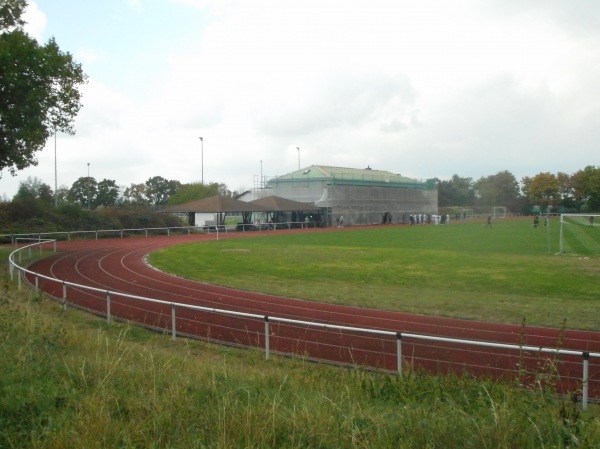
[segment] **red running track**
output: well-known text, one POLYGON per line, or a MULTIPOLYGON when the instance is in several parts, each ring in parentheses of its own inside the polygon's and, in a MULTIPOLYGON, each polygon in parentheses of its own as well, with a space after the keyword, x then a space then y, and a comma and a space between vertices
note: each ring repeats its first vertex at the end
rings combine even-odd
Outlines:
MULTIPOLYGON (((307 321, 416 334, 600 353, 600 333, 596 332, 510 325, 426 316, 334 305, 280 297, 216 286, 180 278, 156 270, 146 264, 146 255, 159 248, 184 243, 216 239, 216 234, 204 235, 165 236, 142 238, 89 240, 58 243, 58 253, 33 264, 31 270, 50 277, 78 284, 171 302, 307 321)), ((583 356, 556 356, 534 352, 509 350, 402 338, 403 370, 427 370, 431 372, 467 372, 476 375, 516 379, 529 384, 536 381, 551 381, 563 394, 580 393, 583 368, 583 356)), ((395 371, 397 366, 396 337, 277 323, 273 321, 270 325, 269 339, 271 351, 305 356, 313 359, 395 371)), ((252 319, 186 309, 177 309, 176 327, 178 334, 239 345, 265 347, 265 324, 263 319, 252 319)), ((168 305, 154 304, 111 294, 111 317, 134 321, 156 329, 171 330, 171 309, 168 305)), ((107 295, 103 292, 94 292, 68 287, 67 303, 102 314, 106 314, 107 295)), ((589 362, 590 397, 600 399, 600 360, 592 357, 589 362)), ((51 296, 63 299, 63 283, 39 279, 39 287, 51 296)), ((219 238, 249 238, 271 232, 263 232, 219 234, 219 238)), ((276 232, 313 232, 305 229, 276 232)), ((33 277, 28 275, 28 282, 35 283, 33 277)))

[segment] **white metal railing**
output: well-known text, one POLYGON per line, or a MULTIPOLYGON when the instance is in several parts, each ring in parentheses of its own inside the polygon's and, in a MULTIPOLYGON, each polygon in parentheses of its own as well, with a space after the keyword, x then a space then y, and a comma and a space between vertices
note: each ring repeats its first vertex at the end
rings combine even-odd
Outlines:
POLYGON ((200 231, 200 227, 188 226, 182 226, 180 227, 157 227, 135 228, 86 230, 70 231, 58 231, 40 232, 26 233, 0 234, 0 239, 5 239, 10 238, 13 245, 18 240, 42 240, 43 236, 47 241, 51 236, 55 236, 58 240, 62 236, 65 240, 70 241, 72 237, 80 235, 84 236, 93 235, 97 241, 101 235, 118 235, 121 239, 130 234, 139 234, 148 237, 149 233, 156 233, 165 232, 168 236, 173 231, 182 230, 189 235, 193 231, 200 231))
POLYGON ((103 236, 116 236, 122 238, 126 237, 131 234, 138 234, 147 237, 152 233, 157 234, 162 232, 169 236, 174 231, 186 232, 189 236, 192 232, 220 233, 219 232, 241 231, 270 230, 300 228, 314 228, 318 226, 314 221, 310 222, 298 221, 299 222, 261 223, 243 223, 228 225, 211 225, 168 227, 155 227, 112 229, 37 232, 27 233, 0 234, 0 240, 5 239, 10 239, 11 244, 15 244, 17 240, 39 240, 53 238, 71 241, 71 237, 92 235, 97 240, 103 236))
POLYGON ((392 337, 396 338, 396 370, 399 375, 403 375, 402 360, 402 343, 403 339, 419 340, 510 350, 522 352, 526 351, 549 354, 581 357, 582 361, 581 387, 582 391, 582 409, 587 409, 589 398, 589 358, 600 358, 600 353, 578 350, 564 349, 511 344, 444 337, 376 329, 347 326, 328 323, 298 320, 289 318, 242 312, 224 309, 207 307, 167 301, 98 288, 70 282, 31 271, 19 265, 14 259, 18 257, 20 264, 22 251, 26 250, 31 254, 32 247, 39 245, 41 254, 43 244, 51 244, 56 252, 56 240, 50 239, 19 239, 24 241, 37 240, 15 250, 9 256, 9 271, 11 280, 14 280, 14 270, 18 270, 18 289, 22 288, 22 278, 27 274, 33 276, 35 292, 39 291, 39 280, 42 279, 62 285, 62 303, 64 308, 68 305, 67 294, 67 287, 98 293, 106 297, 106 308, 103 313, 109 323, 113 318, 111 311, 111 299, 116 296, 128 299, 167 306, 171 309, 170 328, 171 338, 176 339, 177 334, 184 335, 177 331, 177 315, 175 311, 179 308, 189 310, 206 312, 236 317, 264 320, 264 346, 265 356, 268 361, 271 350, 270 345, 270 323, 275 322, 316 328, 392 337))

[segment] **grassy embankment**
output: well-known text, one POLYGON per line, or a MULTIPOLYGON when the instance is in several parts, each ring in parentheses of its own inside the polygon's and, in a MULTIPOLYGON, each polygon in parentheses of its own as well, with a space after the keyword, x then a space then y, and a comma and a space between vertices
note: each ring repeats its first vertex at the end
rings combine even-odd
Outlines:
MULTIPOLYGON (((266 362, 262 353, 249 350, 236 350, 162 335, 121 324, 113 324, 73 310, 63 311, 58 304, 32 295, 31 291, 17 292, 2 269, 0 297, 0 448, 142 447, 215 448, 265 447, 292 448, 482 448, 597 447, 600 442, 600 416, 595 405, 587 412, 541 388, 522 389, 494 381, 452 376, 436 377, 415 373, 405 377, 318 365, 275 357, 266 362)), ((7 252, 0 254, 5 261, 7 252)))
POLYGON ((559 327, 600 330, 599 308, 600 304, 600 257, 555 256, 558 249, 558 221, 550 222, 550 240, 545 226, 534 229, 530 220, 496 220, 490 230, 481 222, 454 223, 448 226, 381 227, 365 229, 345 229, 293 235, 277 235, 276 231, 264 237, 214 241, 165 249, 152 255, 150 260, 153 265, 182 276, 218 284, 312 300, 399 311, 519 324, 525 319, 528 324, 559 327))

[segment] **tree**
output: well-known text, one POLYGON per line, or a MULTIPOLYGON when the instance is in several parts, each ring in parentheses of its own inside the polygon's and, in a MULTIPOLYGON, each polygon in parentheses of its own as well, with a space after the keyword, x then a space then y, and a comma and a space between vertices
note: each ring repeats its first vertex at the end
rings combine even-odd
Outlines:
POLYGON ((571 176, 563 172, 559 172, 556 176, 558 183, 558 192, 561 206, 568 209, 576 209, 576 204, 574 200, 573 182, 571 176))
POLYGON ((107 207, 111 207, 116 205, 119 198, 119 188, 114 180, 109 180, 105 179, 97 184, 97 192, 95 204, 96 207, 101 206, 107 207))
POLYGON ((65 204, 69 202, 68 197, 69 199, 69 194, 70 188, 66 185, 60 185, 57 190, 56 195, 56 200, 59 205, 61 204, 65 204))
POLYGON ((532 204, 543 206, 545 207, 550 206, 557 206, 559 195, 559 183, 557 178, 554 174, 547 172, 536 174, 530 181, 528 187, 528 198, 532 204))
POLYGON ((23 30, 22 14, 27 5, 27 0, 3 0, 0 9, 0 178, 5 168, 14 176, 18 170, 37 164, 35 153, 43 149, 46 141, 51 134, 58 132, 74 134, 73 122, 81 107, 81 95, 77 87, 87 82, 87 77, 83 72, 80 64, 76 63, 70 54, 61 51, 54 39, 50 39, 46 45, 40 45, 23 30))
POLYGON ((131 183, 130 187, 125 188, 123 194, 123 202, 133 205, 148 205, 148 199, 146 196, 146 187, 144 183, 136 184, 131 183))
POLYGON ((82 207, 93 208, 95 203, 97 192, 97 181, 92 177, 81 177, 74 182, 69 192, 68 198, 70 202, 78 203, 82 207))
POLYGON ((24 181, 20 181, 18 190, 14 198, 15 200, 30 199, 38 199, 49 204, 53 201, 53 193, 51 187, 43 182, 37 177, 29 177, 24 181))
POLYGON ((440 207, 457 206, 470 206, 474 204, 475 196, 475 192, 473 188, 473 182, 472 178, 461 178, 456 174, 452 176, 451 180, 445 181, 438 181, 438 203, 440 207))
POLYGON ((572 176, 572 180, 575 200, 581 205, 581 210, 587 212, 593 212, 600 211, 600 168, 596 168, 595 166, 588 166, 584 169, 577 172, 572 176))
POLYGON ((158 206, 167 204, 172 195, 176 192, 180 185, 181 185, 179 181, 172 180, 170 181, 160 176, 154 176, 146 181, 145 185, 146 187, 146 196, 152 205, 158 206))
POLYGON ((478 194, 479 203, 484 206, 504 206, 511 210, 518 210, 521 206, 520 201, 520 191, 519 184, 513 174, 507 171, 503 171, 493 175, 481 178, 474 184, 478 194))
POLYGON ((208 184, 199 182, 186 184, 181 184, 175 193, 171 197, 169 201, 169 205, 178 205, 201 199, 207 197, 214 196, 219 193, 219 184, 215 183, 208 184))

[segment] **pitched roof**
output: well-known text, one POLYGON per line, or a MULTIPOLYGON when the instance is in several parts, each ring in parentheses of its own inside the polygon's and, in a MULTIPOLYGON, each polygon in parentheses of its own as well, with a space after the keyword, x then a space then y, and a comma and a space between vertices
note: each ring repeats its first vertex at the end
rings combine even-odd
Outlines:
POLYGON ((272 211, 277 211, 281 212, 286 211, 318 211, 320 208, 311 203, 294 201, 278 196, 268 196, 266 197, 251 201, 250 203, 265 207, 272 211))
POLYGON ((313 165, 272 179, 267 184, 274 185, 298 182, 323 181, 333 184, 370 185, 390 186, 392 185, 404 187, 423 188, 429 184, 429 183, 383 170, 375 170, 368 167, 365 169, 360 169, 317 165, 313 165))

